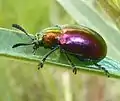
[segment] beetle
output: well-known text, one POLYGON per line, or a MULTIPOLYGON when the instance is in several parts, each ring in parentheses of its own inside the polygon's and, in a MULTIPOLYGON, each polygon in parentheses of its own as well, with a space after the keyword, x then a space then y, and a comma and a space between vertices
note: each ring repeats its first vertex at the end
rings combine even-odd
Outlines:
POLYGON ((33 45, 33 51, 34 55, 36 51, 39 47, 42 47, 50 49, 50 51, 44 55, 44 56, 38 66, 38 69, 42 68, 48 56, 58 49, 60 49, 60 52, 64 53, 73 70, 74 75, 75 74, 77 73, 77 69, 69 56, 70 55, 71 55, 77 58, 77 59, 85 64, 90 65, 94 65, 98 67, 98 69, 103 70, 109 77, 109 72, 104 67, 99 64, 98 64, 101 60, 105 58, 107 53, 107 46, 105 41, 100 34, 99 34, 95 31, 87 27, 80 25, 79 26, 75 25, 55 25, 55 26, 44 29, 39 33, 36 34, 33 38, 26 32, 24 28, 17 24, 13 24, 12 27, 13 27, 20 30, 26 34, 32 41, 31 43, 18 43, 12 46, 12 48, 15 48, 19 46, 33 45), (42 34, 42 38, 40 37, 42 34))

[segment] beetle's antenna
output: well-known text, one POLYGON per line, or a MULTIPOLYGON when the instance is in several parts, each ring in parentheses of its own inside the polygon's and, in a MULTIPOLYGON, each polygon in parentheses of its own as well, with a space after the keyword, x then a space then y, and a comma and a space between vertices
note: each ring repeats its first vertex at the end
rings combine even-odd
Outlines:
POLYGON ((13 27, 20 30, 26 34, 31 40, 35 40, 25 31, 26 30, 19 25, 17 24, 12 24, 12 28, 13 27))
POLYGON ((22 46, 33 45, 35 43, 18 43, 14 45, 13 44, 12 48, 17 48, 15 47, 22 46))

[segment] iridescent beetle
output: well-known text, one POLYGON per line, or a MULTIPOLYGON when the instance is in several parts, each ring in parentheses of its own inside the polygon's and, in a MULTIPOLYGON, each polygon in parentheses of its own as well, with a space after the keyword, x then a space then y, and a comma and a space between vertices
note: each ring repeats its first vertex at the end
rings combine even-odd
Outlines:
POLYGON ((14 47, 11 48, 15 48, 19 46, 32 45, 33 45, 34 54, 39 47, 42 47, 52 49, 47 53, 46 53, 44 57, 43 57, 41 62, 39 63, 38 68, 39 69, 43 67, 44 63, 48 56, 58 49, 62 50, 59 52, 63 52, 68 60, 68 61, 73 69, 73 73, 76 74, 77 72, 77 70, 74 64, 68 54, 74 56, 82 62, 86 64, 86 63, 90 65, 94 65, 98 67, 100 69, 104 70, 105 74, 106 72, 107 76, 109 76, 109 72, 105 68, 98 64, 98 62, 99 62, 106 57, 107 51, 107 46, 105 41, 104 40, 98 33, 91 29, 83 26, 77 26, 63 25, 61 26, 57 25, 53 27, 47 28, 43 30, 33 38, 32 38, 20 25, 14 24, 12 26, 22 31, 30 38, 31 38, 32 42, 30 43, 18 43, 12 46, 14 47), (40 39, 40 35, 44 35, 42 37, 42 39, 40 39))

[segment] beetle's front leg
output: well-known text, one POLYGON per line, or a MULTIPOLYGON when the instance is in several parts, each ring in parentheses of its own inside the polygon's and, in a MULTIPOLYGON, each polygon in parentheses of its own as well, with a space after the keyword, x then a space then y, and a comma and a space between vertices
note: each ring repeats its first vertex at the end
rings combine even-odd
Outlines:
POLYGON ((55 47, 50 51, 44 55, 42 59, 38 65, 38 69, 42 68, 44 64, 44 63, 49 55, 50 55, 59 48, 59 45, 55 47))

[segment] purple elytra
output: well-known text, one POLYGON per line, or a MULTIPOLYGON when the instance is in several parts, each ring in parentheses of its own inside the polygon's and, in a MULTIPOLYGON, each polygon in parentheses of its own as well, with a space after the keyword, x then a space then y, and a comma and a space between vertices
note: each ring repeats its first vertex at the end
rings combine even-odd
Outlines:
POLYGON ((98 60, 99 60, 99 61, 105 57, 107 52, 107 48, 105 48, 106 45, 103 39, 102 40, 102 36, 100 40, 100 36, 97 33, 96 36, 94 34, 88 33, 83 31, 75 30, 72 31, 67 28, 67 30, 60 36, 59 43, 61 48, 69 52, 70 53, 75 54, 79 56, 81 56, 81 58, 83 58, 87 60, 87 59, 98 60), (98 38, 96 37, 98 35, 98 38), (102 42, 100 41, 101 39, 102 41, 102 42))

